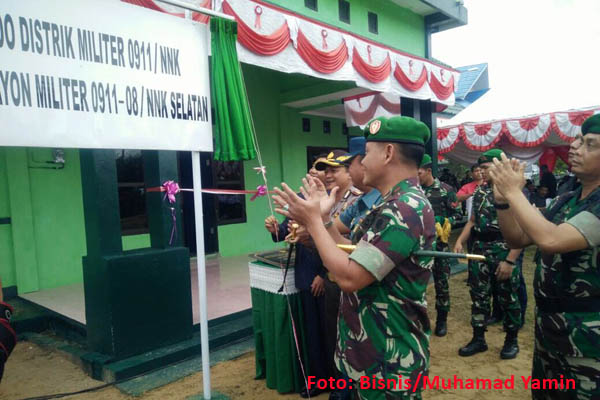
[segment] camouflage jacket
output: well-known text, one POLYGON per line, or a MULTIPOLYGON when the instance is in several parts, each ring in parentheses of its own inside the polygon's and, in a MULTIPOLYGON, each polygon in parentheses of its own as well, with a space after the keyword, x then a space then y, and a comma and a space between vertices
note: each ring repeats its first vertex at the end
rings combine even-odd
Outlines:
POLYGON ((450 223, 452 225, 458 220, 462 218, 462 211, 457 199, 456 193, 452 187, 445 183, 439 181, 436 177, 433 184, 428 187, 422 186, 423 190, 430 202, 436 217, 436 221, 443 224, 444 218, 448 218, 450 223))
POLYGON ((492 187, 488 184, 478 186, 473 195, 472 212, 475 221, 474 228, 475 231, 481 233, 496 232, 500 232, 496 209, 494 207, 494 196, 492 187))
POLYGON ((430 329, 425 294, 433 263, 433 258, 412 256, 413 252, 420 249, 431 250, 435 239, 435 226, 434 214, 429 202, 415 179, 400 181, 379 203, 375 205, 353 232, 353 242, 357 243, 357 249, 349 256, 375 276, 376 282, 352 294, 343 293, 340 305, 338 324, 338 343, 336 351, 336 361, 339 369, 354 380, 366 375, 386 379, 398 379, 398 374, 415 382, 418 375, 427 374, 429 363, 429 341, 430 329))
MULTIPOLYGON (((543 254, 538 251, 536 272, 534 279, 534 292, 536 299, 546 300, 568 299, 572 301, 577 299, 588 300, 595 298, 600 302, 600 188, 598 188, 582 201, 578 201, 581 194, 581 187, 574 192, 565 193, 552 201, 545 212, 547 218, 557 225, 565 222, 574 226, 585 237, 589 244, 587 249, 561 254, 543 254)), ((600 311, 580 312, 542 312, 538 311, 536 317, 536 338, 547 348, 557 351, 567 356, 600 358, 600 311)))

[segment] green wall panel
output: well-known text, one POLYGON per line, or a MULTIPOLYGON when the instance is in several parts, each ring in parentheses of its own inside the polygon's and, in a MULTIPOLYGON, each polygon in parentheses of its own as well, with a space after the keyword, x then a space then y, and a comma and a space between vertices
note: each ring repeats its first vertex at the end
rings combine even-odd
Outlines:
POLYGON ((146 248, 150 247, 151 243, 149 234, 142 234, 138 235, 131 235, 122 237, 122 245, 124 251, 137 249, 146 248))
MULTIPOLYGON (((3 287, 13 286, 17 283, 16 278, 11 225, 9 224, 0 225, 0 275, 3 287)), ((0 147, 0 218, 6 218, 11 216, 9 199, 6 160, 5 153, 6 149, 0 147)))
POLYGON ((71 149, 65 150, 65 167, 59 170, 39 167, 37 163, 31 160, 51 160, 51 149, 28 149, 29 157, 28 163, 30 179, 32 208, 34 219, 34 230, 38 264, 39 288, 43 289, 81 282, 82 278, 82 272, 81 257, 86 254, 85 233, 83 219, 83 210, 79 158, 78 150, 71 149))
POLYGON ((28 154, 26 148, 7 148, 5 152, 6 166, 6 174, 8 182, 8 191, 11 214, 11 230, 13 241, 13 246, 16 282, 20 293, 35 291, 39 289, 37 249, 31 195, 31 186, 28 167, 28 154))
POLYGON ((318 0, 318 11, 314 11, 304 6, 304 0, 268 0, 268 2, 315 20, 325 23, 399 50, 423 57, 425 53, 425 28, 424 17, 409 10, 394 4, 390 1, 378 0, 350 0, 350 24, 339 21, 338 0, 318 0), (368 12, 372 12, 378 15, 378 34, 370 33, 368 29, 368 12))

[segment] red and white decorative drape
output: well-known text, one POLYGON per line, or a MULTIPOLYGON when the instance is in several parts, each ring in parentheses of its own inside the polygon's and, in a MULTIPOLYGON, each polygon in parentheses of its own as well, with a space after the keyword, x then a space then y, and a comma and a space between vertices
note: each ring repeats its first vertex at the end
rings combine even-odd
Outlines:
POLYGON ((454 104, 454 88, 460 76, 458 71, 383 46, 330 26, 314 21, 261 1, 239 0, 219 0, 217 4, 223 12, 234 16, 238 22, 238 56, 241 61, 252 64, 289 73, 300 73, 333 80, 354 81, 360 87, 399 96, 420 99, 430 99, 436 102, 448 105, 454 104))
POLYGON ((376 93, 373 92, 349 97, 344 99, 344 104, 347 126, 359 126, 363 129, 367 123, 374 118, 382 116, 389 117, 396 115, 400 115, 400 97, 398 96, 382 93, 376 93))
POLYGON ((441 127, 437 129, 438 146, 438 153, 465 163, 475 162, 479 153, 490 149, 501 144, 503 149, 509 149, 513 156, 530 161, 536 161, 544 152, 549 147, 569 145, 581 131, 581 126, 588 117, 600 113, 600 105, 588 108, 558 112, 547 113, 523 117, 477 123, 465 123, 458 125, 441 127))
MULTIPOLYGON (((241 62, 289 73, 300 73, 331 80, 353 81, 360 87, 383 93, 422 100, 428 99, 446 105, 454 105, 454 90, 460 76, 459 71, 384 46, 339 29, 313 20, 259 0, 214 0, 215 10, 234 16, 238 24, 238 57, 241 62)), ((178 16, 184 14, 168 12, 152 0, 121 0, 130 3, 178 16)), ((206 24, 208 17, 193 12, 192 19, 206 24)), ((210 8, 211 0, 204 0, 200 6, 210 8)))

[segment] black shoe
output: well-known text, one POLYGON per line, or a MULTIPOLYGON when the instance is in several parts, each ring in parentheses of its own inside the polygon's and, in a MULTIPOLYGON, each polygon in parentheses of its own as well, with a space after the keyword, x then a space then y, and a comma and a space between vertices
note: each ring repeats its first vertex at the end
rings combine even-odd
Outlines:
POLYGON ((313 397, 315 397, 324 392, 324 390, 320 389, 315 386, 314 386, 309 390, 308 391, 305 387, 300 393, 300 396, 303 398, 308 398, 310 394, 311 399, 313 397))
POLYGON ((486 344, 485 339, 479 338, 474 338, 465 346, 459 349, 459 356, 466 357, 471 356, 478 353, 487 351, 488 349, 487 342, 486 344))
POLYGON ((441 337, 445 336, 447 333, 447 324, 446 320, 437 320, 436 323, 435 330, 434 332, 436 336, 441 337))
POLYGON ((517 354, 519 353, 519 349, 517 337, 509 338, 509 334, 507 336, 500 354, 501 359, 512 359, 516 358, 517 354))
POLYGON ((474 334, 472 340, 465 346, 459 349, 459 356, 466 357, 471 356, 478 353, 487 351, 488 349, 487 344, 485 340, 485 327, 481 327, 479 328, 474 328, 474 334))

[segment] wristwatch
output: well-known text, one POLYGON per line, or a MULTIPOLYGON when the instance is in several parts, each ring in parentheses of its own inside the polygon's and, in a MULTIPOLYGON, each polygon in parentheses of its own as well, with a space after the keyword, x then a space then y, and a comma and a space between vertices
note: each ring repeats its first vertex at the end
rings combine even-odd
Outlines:
POLYGON ((493 205, 495 209, 500 210, 505 210, 509 209, 510 205, 507 203, 502 203, 504 204, 494 202, 493 205))

